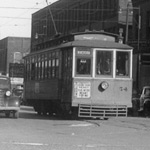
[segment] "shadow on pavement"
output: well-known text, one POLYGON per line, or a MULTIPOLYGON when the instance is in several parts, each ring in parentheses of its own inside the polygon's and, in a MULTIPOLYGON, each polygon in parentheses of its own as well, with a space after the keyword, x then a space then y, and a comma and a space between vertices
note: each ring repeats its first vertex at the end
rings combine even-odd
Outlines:
POLYGON ((19 116, 19 118, 28 119, 36 119, 40 120, 38 119, 45 120, 65 120, 63 121, 67 120, 71 120, 69 121, 74 120, 78 121, 77 120, 81 121, 82 119, 82 121, 85 119, 81 118, 83 119, 77 118, 72 118, 68 117, 56 116, 55 114, 51 115, 46 114, 48 115, 39 115, 34 111, 33 107, 27 106, 21 106, 19 116))

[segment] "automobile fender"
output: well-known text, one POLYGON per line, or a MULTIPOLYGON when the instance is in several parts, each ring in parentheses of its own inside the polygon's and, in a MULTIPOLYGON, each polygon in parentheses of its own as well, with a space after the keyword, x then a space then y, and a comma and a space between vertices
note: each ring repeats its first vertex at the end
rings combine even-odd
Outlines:
POLYGON ((11 96, 10 99, 14 101, 19 101, 20 99, 20 97, 18 96, 11 96))
POLYGON ((20 104, 20 97, 16 96, 11 96, 9 100, 11 104, 13 104, 17 102, 18 102, 19 106, 20 104))

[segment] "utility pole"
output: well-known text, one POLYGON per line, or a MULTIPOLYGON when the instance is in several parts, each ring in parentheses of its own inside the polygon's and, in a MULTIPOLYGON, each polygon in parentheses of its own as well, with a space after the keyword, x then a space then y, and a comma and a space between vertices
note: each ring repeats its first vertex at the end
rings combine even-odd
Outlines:
POLYGON ((136 9, 138 9, 138 38, 137 45, 138 43, 137 48, 137 80, 136 78, 137 85, 137 89, 139 89, 140 76, 140 72, 141 68, 140 70, 141 63, 140 65, 141 61, 141 56, 140 52, 141 54, 140 49, 140 37, 141 23, 141 16, 140 7, 136 9))
POLYGON ((103 13, 104 6, 104 2, 105 1, 101 0, 101 20, 102 24, 100 25, 102 25, 102 29, 100 30, 104 30, 104 11, 103 13))
POLYGON ((129 18, 128 20, 129 16, 129 3, 127 4, 126 17, 126 30, 125 43, 126 45, 128 42, 128 34, 129 22, 129 18))
POLYGON ((141 22, 141 16, 140 7, 136 7, 130 8, 130 3, 127 4, 126 17, 126 30, 125 43, 128 44, 128 35, 129 29, 128 31, 129 27, 129 11, 130 9, 137 10, 138 10, 138 22, 136 22, 138 25, 138 30, 137 45, 137 65, 136 80, 136 88, 139 89, 140 75, 140 63, 141 59, 140 48, 140 36, 141 22))

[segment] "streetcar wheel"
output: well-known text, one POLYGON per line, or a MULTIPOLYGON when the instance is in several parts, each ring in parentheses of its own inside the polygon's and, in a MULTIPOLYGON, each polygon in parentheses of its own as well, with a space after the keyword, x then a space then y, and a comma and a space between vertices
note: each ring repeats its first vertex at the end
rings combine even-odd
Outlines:
POLYGON ((37 114, 40 115, 41 115, 41 111, 37 111, 37 114))
POLYGON ((44 111, 41 113, 45 116, 48 114, 46 113, 48 112, 44 111))
POLYGON ((18 111, 13 111, 13 117, 17 119, 18 117, 19 119, 19 111, 17 110, 18 111))
POLYGON ((144 113, 145 117, 149 117, 150 115, 150 113, 147 107, 144 109, 144 113))
POLYGON ((144 106, 144 113, 145 117, 150 117, 150 103, 146 103, 144 106))

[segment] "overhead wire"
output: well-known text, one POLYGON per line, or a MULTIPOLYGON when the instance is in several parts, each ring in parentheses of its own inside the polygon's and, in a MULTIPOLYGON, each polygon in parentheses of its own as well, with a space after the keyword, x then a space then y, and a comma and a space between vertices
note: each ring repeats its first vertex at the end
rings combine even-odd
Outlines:
MULTIPOLYGON (((1 8, 14 9, 26 9, 28 10, 24 12, 15 17, 5 16, 0 16, 0 18, 7 18, 12 20, 9 20, 1 25, 0 26, 3 26, 7 24, 8 23, 9 23, 15 19, 20 19, 31 20, 31 18, 21 17, 19 16, 24 16, 22 15, 26 13, 30 10, 32 10, 37 9, 35 10, 39 9, 38 10, 42 8, 36 8, 37 4, 36 2, 36 5, 32 6, 34 7, 25 7, 27 8, 23 7, 0 7, 1 8)), ((38 3, 38 4, 39 4, 40 3, 38 3)))
POLYGON ((0 18, 4 18, 15 19, 31 19, 31 18, 19 17, 12 17, 4 16, 0 16, 0 18))
POLYGON ((24 7, 4 7, 0 6, 0 9, 39 9, 41 8, 36 8, 24 7))
MULTIPOLYGON (((7 14, 7 13, 0 13, 2 16, 0 16, 0 18, 2 18, 0 23, 0 28, 2 27, 3 28, 4 27, 4 28, 7 27, 8 29, 7 29, 7 33, 9 29, 10 31, 13 29, 9 28, 9 26, 12 26, 12 27, 17 27, 17 26, 20 27, 20 26, 24 26, 25 27, 25 26, 30 26, 31 23, 31 14, 34 13, 35 11, 37 11, 42 8, 39 8, 39 6, 42 6, 43 8, 44 4, 46 3, 43 0, 42 1, 40 0, 40 1, 38 0, 37 1, 39 1, 38 3, 35 2, 35 4, 34 5, 30 5, 28 7, 25 7, 25 5, 23 7, 16 7, 14 6, 14 7, 7 7, 7 4, 6 7, 2 7, 2 5, 0 6, 0 10, 2 10, 5 9, 7 11, 8 10, 8 11, 12 11, 12 12, 16 10, 16 12, 21 12, 14 16, 11 16, 11 14, 9 16, 7 16, 3 14, 7 14), (25 20, 23 22, 18 20, 25 20), (27 16, 27 14, 30 14, 27 16), (28 17, 30 15, 30 17, 28 17), (25 17, 26 15, 27 17, 25 17), (32 6, 30 7, 30 6, 32 6), (32 12, 30 13, 30 12, 32 12), (26 14, 24 15, 24 14, 26 14), (32 7, 33 6, 33 7, 32 7)), ((31 1, 29 0, 28 5, 31 1)), ((19 1, 20 2, 20 0, 19 1)), ((18 29, 19 30, 19 28, 18 29)), ((1 33, 0 34, 1 34, 1 33)), ((1 35, 0 36, 1 36, 1 35)))
POLYGON ((17 20, 15 19, 20 19, 31 20, 31 18, 21 17, 19 16, 22 16, 28 12, 28 11, 33 10, 38 10, 42 8, 38 8, 35 6, 38 6, 36 5, 41 3, 36 3, 37 4, 32 7, 3 7, 1 6, 0 8, 15 9, 27 9, 27 11, 25 11, 18 15, 14 17, 6 16, 0 16, 0 18, 5 18, 10 19, 12 20, 9 20, 1 25, 0 26, 6 25, 8 23, 14 20, 14 19, 17 20))

